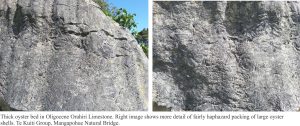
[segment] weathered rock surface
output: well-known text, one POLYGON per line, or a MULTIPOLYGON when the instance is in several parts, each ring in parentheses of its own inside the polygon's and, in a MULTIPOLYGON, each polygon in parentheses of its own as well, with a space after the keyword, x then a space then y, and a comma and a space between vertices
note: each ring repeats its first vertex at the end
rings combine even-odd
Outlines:
POLYGON ((130 32, 121 27, 110 18, 105 16, 96 4, 90 0, 0 0, 0 97, 10 108, 14 108, 18 110, 54 110, 58 111, 63 110, 99 110, 114 111, 147 110, 147 59, 145 55, 130 32))
POLYGON ((193 111, 297 111, 300 107, 300 3, 298 2, 155 2, 154 5, 153 33, 154 77, 154 87, 153 94, 155 103, 160 106, 164 106, 172 110, 193 111))

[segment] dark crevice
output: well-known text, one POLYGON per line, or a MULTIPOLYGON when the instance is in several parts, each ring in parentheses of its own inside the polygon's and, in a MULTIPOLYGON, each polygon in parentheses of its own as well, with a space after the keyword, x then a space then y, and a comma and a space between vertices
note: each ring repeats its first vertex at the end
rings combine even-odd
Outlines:
POLYGON ((86 53, 88 50, 88 45, 87 41, 83 40, 81 40, 81 45, 82 47, 85 51, 86 53))
POLYGON ((120 41, 125 40, 129 40, 127 38, 123 37, 115 37, 114 35, 103 29, 100 31, 103 31, 105 34, 106 35, 111 37, 117 40, 122 40, 120 41))
MULTIPOLYGON (((13 24, 12 29, 13 27, 13 33, 16 35, 18 35, 21 31, 25 29, 25 27, 30 27, 28 26, 35 27, 36 21, 32 15, 30 14, 24 14, 22 10, 22 7, 19 5, 17 5, 17 6, 13 20, 13 24)), ((8 16, 7 18, 9 18, 8 16)))
POLYGON ((116 54, 116 57, 124 57, 129 55, 126 55, 116 54))
MULTIPOLYGON (((36 18, 47 18, 47 16, 36 16, 36 18)), ((34 19, 34 21, 35 21, 35 20, 34 19)))
POLYGON ((17 6, 14 17, 13 22, 13 33, 16 35, 18 35, 24 27, 25 21, 25 16, 22 11, 22 7, 17 4, 17 6))
MULTIPOLYGON (((79 25, 83 23, 76 23, 70 22, 65 24, 70 25, 79 25)), ((84 25, 86 25, 85 23, 84 25)))
POLYGON ((56 7, 57 3, 57 0, 54 0, 52 6, 52 13, 51 17, 52 23, 51 21, 53 28, 51 28, 50 34, 50 38, 54 39, 55 38, 59 38, 57 37, 61 36, 60 26, 61 27, 62 27, 62 23, 63 19, 57 16, 57 5, 56 7))
POLYGON ((7 9, 5 18, 6 18, 8 22, 10 22, 10 18, 11 8, 8 7, 7 9))
POLYGON ((103 29, 102 30, 106 35, 114 38, 114 35, 113 35, 107 31, 103 29))
POLYGON ((121 38, 115 38, 113 39, 122 40, 128 40, 128 39, 124 37, 119 37, 121 38))
POLYGON ((70 7, 76 7, 74 6, 69 5, 65 4, 63 4, 59 3, 61 4, 57 4, 55 5, 60 5, 70 7))
POLYGON ((80 32, 80 33, 73 31, 67 31, 68 34, 72 34, 78 36, 85 37, 92 33, 93 32, 98 32, 96 31, 80 32))

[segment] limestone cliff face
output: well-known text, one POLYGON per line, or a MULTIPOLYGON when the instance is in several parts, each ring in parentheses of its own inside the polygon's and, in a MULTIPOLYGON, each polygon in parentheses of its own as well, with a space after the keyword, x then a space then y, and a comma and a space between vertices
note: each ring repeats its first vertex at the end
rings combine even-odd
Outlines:
POLYGON ((104 15, 96 4, 89 0, 0 0, 0 98, 12 108, 19 110, 54 110, 58 111, 63 110, 104 110, 108 111, 117 110, 121 111, 138 110, 147 110, 147 59, 145 55, 130 32, 121 27, 110 18, 104 15))
POLYGON ((300 107, 300 2, 154 2, 153 37, 154 59, 154 91, 153 89, 154 102, 160 106, 164 106, 172 110, 211 111, 297 111, 300 107))

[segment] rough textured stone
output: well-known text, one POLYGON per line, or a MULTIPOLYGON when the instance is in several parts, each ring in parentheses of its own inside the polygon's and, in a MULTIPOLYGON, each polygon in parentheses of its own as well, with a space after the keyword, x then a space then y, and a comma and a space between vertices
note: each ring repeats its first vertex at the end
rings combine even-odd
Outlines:
POLYGON ((105 16, 98 6, 91 0, 0 0, 0 97, 12 108, 19 110, 54 110, 58 111, 63 110, 102 110, 111 111, 147 110, 147 59, 145 55, 130 32, 121 27, 109 17, 105 16))
POLYGON ((153 37, 154 73, 154 91, 153 89, 154 102, 159 106, 164 106, 174 111, 180 110, 181 111, 297 111, 300 107, 300 2, 196 2, 154 2, 154 17, 153 21, 154 33, 153 37))

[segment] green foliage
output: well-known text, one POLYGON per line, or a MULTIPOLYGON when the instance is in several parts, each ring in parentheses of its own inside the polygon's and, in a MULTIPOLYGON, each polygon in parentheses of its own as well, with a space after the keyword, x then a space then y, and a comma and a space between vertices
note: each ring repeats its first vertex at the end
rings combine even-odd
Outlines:
POLYGON ((143 29, 142 31, 138 32, 136 30, 137 24, 134 19, 134 18, 136 15, 137 14, 132 14, 127 11, 126 9, 122 8, 117 9, 117 8, 109 4, 108 3, 106 0, 92 0, 99 5, 104 14, 110 17, 120 25, 130 30, 132 34, 133 35, 134 35, 136 39, 142 48, 145 54, 148 56, 148 29, 143 29))
POLYGON ((113 20, 114 20, 120 24, 122 26, 129 29, 129 30, 134 31, 137 26, 136 22, 135 22, 134 18, 136 15, 137 14, 132 14, 128 13, 126 9, 120 8, 120 10, 119 8, 113 16, 112 15, 113 20))
POLYGON ((137 31, 134 35, 136 39, 142 48, 145 54, 148 56, 148 28, 143 29, 142 31, 138 32, 137 31))
POLYGON ((107 0, 92 0, 99 5, 101 9, 104 14, 110 17, 113 17, 115 14, 117 10, 117 8, 108 3, 107 0))
POLYGON ((94 2, 98 4, 103 12, 107 15, 113 15, 111 13, 110 6, 106 0, 93 0, 94 2))
POLYGON ((132 14, 127 11, 126 9, 122 8, 117 9, 117 8, 109 4, 108 3, 106 0, 94 0, 94 2, 98 4, 103 12, 104 12, 104 14, 110 17, 113 17, 111 18, 122 26, 128 29, 132 32, 134 32, 137 26, 137 24, 134 19, 134 18, 136 15, 137 14, 132 14))
POLYGON ((145 43, 147 46, 148 42, 148 28, 144 28, 144 29, 136 34, 135 37, 139 44, 140 43, 145 43))
POLYGON ((148 57, 148 46, 146 44, 142 43, 140 45, 142 48, 147 57, 148 57))

